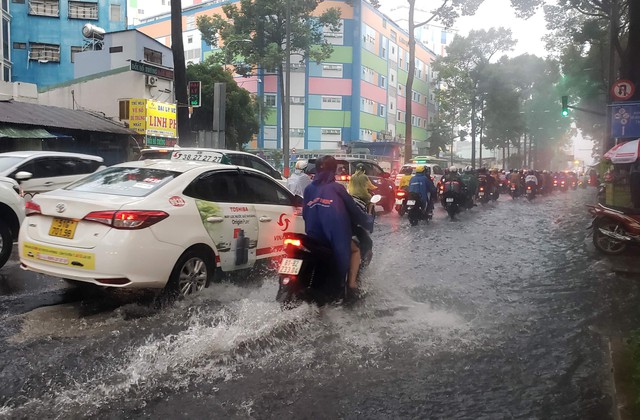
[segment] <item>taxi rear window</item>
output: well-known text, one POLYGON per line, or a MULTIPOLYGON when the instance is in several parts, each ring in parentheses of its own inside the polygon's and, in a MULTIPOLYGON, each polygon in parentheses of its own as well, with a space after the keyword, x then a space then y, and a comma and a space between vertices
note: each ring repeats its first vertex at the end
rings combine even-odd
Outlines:
POLYGON ((142 197, 146 196, 172 180, 180 174, 180 172, 147 168, 112 167, 99 172, 95 173, 65 187, 66 190, 123 196, 138 197, 142 197))

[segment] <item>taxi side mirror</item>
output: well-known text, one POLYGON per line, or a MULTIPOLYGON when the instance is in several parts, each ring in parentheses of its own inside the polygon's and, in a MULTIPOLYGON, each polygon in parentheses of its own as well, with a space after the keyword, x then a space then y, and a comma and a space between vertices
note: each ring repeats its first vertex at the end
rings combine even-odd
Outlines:
POLYGON ((32 178, 32 173, 25 171, 20 171, 15 174, 15 179, 19 182, 28 180, 32 178))

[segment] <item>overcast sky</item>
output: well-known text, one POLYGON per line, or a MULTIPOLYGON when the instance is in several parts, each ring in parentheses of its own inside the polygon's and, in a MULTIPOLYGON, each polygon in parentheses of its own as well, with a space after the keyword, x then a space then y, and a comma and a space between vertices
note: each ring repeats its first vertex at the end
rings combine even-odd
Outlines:
MULTIPOLYGON (((513 36, 518 42, 513 52, 509 54, 513 56, 528 53, 537 55, 542 57, 546 56, 544 43, 541 39, 546 32, 543 11, 539 10, 537 14, 527 20, 516 18, 511 8, 510 0, 485 0, 474 16, 463 17, 456 22, 453 29, 458 33, 465 35, 472 29, 486 29, 503 26, 512 30, 513 36)), ((392 15, 392 10, 400 6, 406 6, 406 0, 380 0, 382 12, 392 15)), ((416 8, 430 11, 440 6, 442 0, 418 0, 416 8)), ((429 18, 430 14, 417 12, 416 21, 429 18)))

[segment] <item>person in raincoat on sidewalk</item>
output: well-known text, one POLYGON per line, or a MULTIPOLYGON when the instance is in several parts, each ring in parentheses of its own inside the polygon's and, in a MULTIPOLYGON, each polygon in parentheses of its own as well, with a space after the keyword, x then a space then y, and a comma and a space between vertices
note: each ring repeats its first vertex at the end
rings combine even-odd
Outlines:
POLYGON ((295 166, 294 173, 288 178, 287 183, 287 188, 294 194, 299 196, 303 196, 305 188, 311 183, 311 178, 305 173, 308 163, 304 160, 297 161, 295 166))

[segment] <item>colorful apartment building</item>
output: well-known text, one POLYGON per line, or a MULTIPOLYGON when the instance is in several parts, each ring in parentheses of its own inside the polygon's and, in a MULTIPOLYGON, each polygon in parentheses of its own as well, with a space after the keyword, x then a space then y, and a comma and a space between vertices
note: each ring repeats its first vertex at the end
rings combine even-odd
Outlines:
MULTIPOLYGON (((427 126, 434 118, 436 111, 431 64, 436 54, 419 43, 416 49, 416 71, 413 92, 406 92, 407 71, 409 65, 408 34, 392 21, 364 0, 343 1, 327 0, 318 5, 317 13, 333 6, 341 10, 342 28, 338 33, 325 32, 326 40, 335 47, 330 58, 319 64, 314 62, 300 63, 300 56, 292 56, 291 63, 290 147, 299 150, 339 149, 356 141, 391 141, 404 142, 406 94, 410 94, 412 101, 413 142, 425 142, 428 137, 427 126)), ((257 138, 249 145, 253 148, 281 148, 280 116, 283 108, 279 98, 277 76, 260 69, 254 77, 237 79, 239 85, 263 97, 270 110, 257 138)), ((136 26, 138 30, 167 45, 171 43, 170 15, 155 17, 136 26)), ((220 1, 211 1, 183 9, 183 28, 187 31, 198 30, 194 27, 197 16, 223 14, 220 1)), ((202 58, 211 53, 211 48, 201 41, 202 58)))

